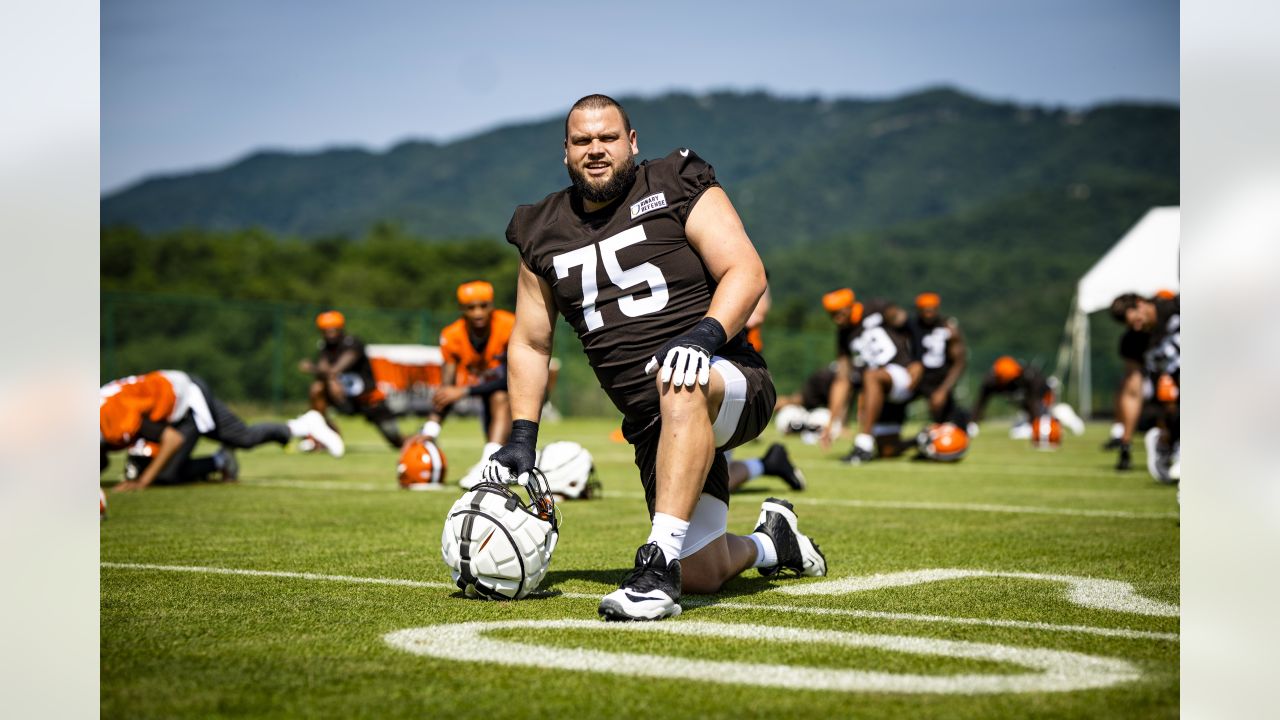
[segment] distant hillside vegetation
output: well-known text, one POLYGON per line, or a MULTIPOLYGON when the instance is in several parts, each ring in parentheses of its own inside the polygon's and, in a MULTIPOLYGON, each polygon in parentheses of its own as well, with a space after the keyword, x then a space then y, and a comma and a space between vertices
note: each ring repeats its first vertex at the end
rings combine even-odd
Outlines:
MULTIPOLYGON (((993 103, 946 88, 883 101, 782 99, 763 94, 668 95, 655 99, 623 99, 637 129, 642 157, 662 157, 677 147, 690 146, 715 166, 756 242, 764 249, 950 215, 1034 190, 1062 193, 1073 187, 1163 183, 1177 187, 1179 111, 1171 107, 1112 105, 1081 112, 993 103)), ((128 224, 150 233, 187 227, 218 231, 257 227, 282 235, 361 237, 374 223, 391 220, 410 233, 434 238, 500 236, 515 205, 535 200, 568 183, 561 163, 562 117, 502 128, 448 144, 405 142, 381 154, 345 148, 313 153, 257 153, 225 168, 148 180, 102 199, 103 225, 128 224)))
MULTIPOLYGON (((959 317, 972 343, 972 378, 1002 352, 1051 366, 1077 278, 1151 206, 1179 204, 1179 110, 1173 106, 1113 104, 1080 111, 994 103, 947 88, 887 100, 781 99, 761 93, 672 94, 654 99, 622 98, 638 131, 642 157, 662 157, 676 147, 690 146, 712 163, 769 267, 775 307, 765 331, 778 333, 771 360, 787 368, 787 385, 829 357, 830 327, 816 300, 826 290, 849 285, 864 297, 885 296, 906 304, 923 289, 941 293, 944 311, 959 317)), ((461 277, 512 277, 515 253, 499 241, 513 209, 568 184, 561 160, 562 116, 503 128, 445 145, 409 141, 380 154, 354 149, 295 154, 258 153, 225 168, 144 182, 103 198, 103 289, 183 292, 287 301, 425 308, 450 315, 452 288, 461 277)), ((1095 325, 1095 386, 1109 397, 1116 329, 1105 319, 1095 325)))

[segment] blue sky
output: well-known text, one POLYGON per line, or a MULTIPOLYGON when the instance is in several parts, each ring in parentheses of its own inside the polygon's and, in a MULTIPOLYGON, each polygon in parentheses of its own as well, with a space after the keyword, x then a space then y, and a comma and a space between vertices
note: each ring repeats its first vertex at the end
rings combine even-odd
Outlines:
POLYGON ((442 3, 381 0, 341 4, 292 0, 195 2, 191 0, 108 0, 101 5, 101 182, 106 192, 148 176, 223 165, 259 148, 310 150, 352 144, 378 151, 407 138, 451 140, 502 124, 560 114, 574 99, 590 92, 653 96, 668 90, 763 89, 783 96, 884 97, 943 82, 994 99, 1053 105, 1085 106, 1116 99, 1179 102, 1179 3, 1167 0, 904 0, 797 3, 785 10, 779 2, 689 3, 484 2, 442 3))

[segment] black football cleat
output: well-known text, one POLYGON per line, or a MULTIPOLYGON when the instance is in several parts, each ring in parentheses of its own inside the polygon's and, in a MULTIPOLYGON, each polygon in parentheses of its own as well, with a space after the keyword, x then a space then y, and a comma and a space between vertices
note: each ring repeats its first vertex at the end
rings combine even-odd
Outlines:
POLYGON ((217 462, 219 463, 220 469, 221 482, 237 482, 239 477, 239 465, 233 449, 223 445, 215 454, 215 458, 220 458, 217 462))
POLYGON ((793 505, 786 500, 770 497, 761 504, 761 511, 755 531, 767 535, 773 540, 778 562, 773 566, 759 568, 760 575, 769 576, 784 573, 800 576, 826 576, 826 560, 818 545, 798 531, 798 524, 793 505))
POLYGON ((871 462, 874 458, 872 453, 855 446, 849 453, 841 458, 842 462, 852 465, 861 465, 871 462))
POLYGON ((803 491, 806 486, 805 478, 802 472, 791 463, 785 446, 780 443, 774 443, 768 449, 762 459, 763 468, 766 474, 782 478, 791 488, 797 491, 803 491))
POLYGON ((1126 471, 1132 468, 1131 445, 1128 443, 1123 443, 1119 445, 1119 453, 1115 469, 1118 471, 1126 471))
POLYGON ((646 621, 678 616, 681 612, 679 601, 681 594, 681 574, 679 559, 666 563, 663 551, 656 543, 648 543, 637 550, 635 558, 635 569, 623 580, 618 589, 604 597, 599 604, 598 613, 607 621, 646 621))

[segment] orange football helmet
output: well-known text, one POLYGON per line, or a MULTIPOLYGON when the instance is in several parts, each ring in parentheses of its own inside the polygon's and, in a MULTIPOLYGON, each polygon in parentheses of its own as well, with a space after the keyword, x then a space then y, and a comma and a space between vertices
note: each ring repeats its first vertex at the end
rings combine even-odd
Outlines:
POLYGON ((1163 374, 1159 376, 1156 386, 1156 397, 1158 401, 1167 403, 1178 402, 1180 393, 1178 385, 1169 374, 1163 374))
POLYGON ((1057 449, 1062 443, 1062 427, 1059 421, 1051 415, 1047 413, 1031 421, 1032 430, 1031 443, 1038 449, 1057 449))
POLYGON ((953 462, 962 459, 967 453, 969 446, 969 439, 965 430, 952 423, 931 424, 918 438, 918 442, 921 453, 928 459, 945 462, 953 462))
POLYGON ((1013 358, 1006 355, 998 358, 994 363, 992 369, 993 374, 999 384, 1004 385, 1009 383, 1021 376, 1023 368, 1020 363, 1013 358))
POLYGON ((434 442, 424 437, 410 443, 402 452, 397 466, 398 480, 402 488, 411 489, 423 489, 443 486, 447 468, 447 462, 444 454, 434 442))

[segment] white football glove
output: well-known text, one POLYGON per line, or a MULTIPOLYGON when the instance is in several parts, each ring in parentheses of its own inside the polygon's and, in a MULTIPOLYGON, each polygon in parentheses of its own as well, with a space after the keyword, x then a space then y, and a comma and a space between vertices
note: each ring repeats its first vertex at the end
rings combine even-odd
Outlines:
MULTIPOLYGON (((660 380, 664 383, 671 383, 677 386, 693 386, 695 382, 699 385, 706 385, 709 381, 709 373, 711 362, 710 356, 700 348, 690 347, 675 347, 668 351, 661 367, 660 380)), ((652 374, 657 367, 657 358, 651 358, 645 369, 646 374, 652 374)))
POLYGON ((714 318, 705 317, 688 332, 669 341, 649 360, 644 370, 648 376, 661 366, 660 381, 678 386, 706 385, 709 381, 712 354, 726 343, 724 327, 714 318))

